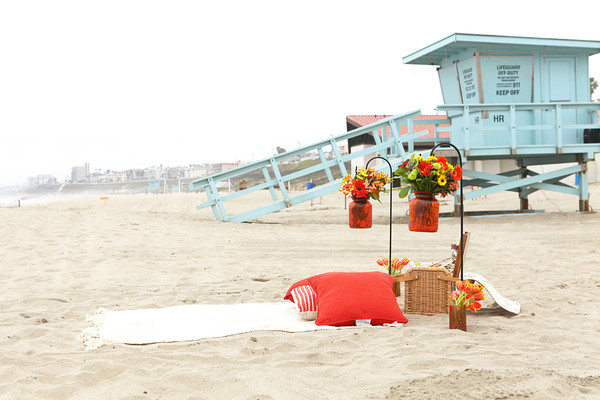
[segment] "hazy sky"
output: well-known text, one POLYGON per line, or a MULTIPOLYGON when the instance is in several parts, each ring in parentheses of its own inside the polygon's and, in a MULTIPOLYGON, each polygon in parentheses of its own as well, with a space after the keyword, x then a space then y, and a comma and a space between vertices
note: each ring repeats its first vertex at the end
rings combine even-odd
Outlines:
MULTIPOLYGON (((292 149, 344 133, 346 114, 397 114, 418 109, 431 112, 442 100, 435 67, 403 65, 401 58, 456 32, 482 34, 600 40, 600 8, 597 1, 570 1, 568 7, 547 1, 290 1, 281 0, 187 1, 118 0, 30 1, 0 1, 0 186, 22 183, 28 175, 51 174, 64 181, 73 166, 89 162, 91 170, 121 170, 155 165, 174 166, 208 162, 249 161, 269 157, 276 146, 292 149)), ((591 58, 591 75, 600 78, 600 54, 591 58)))

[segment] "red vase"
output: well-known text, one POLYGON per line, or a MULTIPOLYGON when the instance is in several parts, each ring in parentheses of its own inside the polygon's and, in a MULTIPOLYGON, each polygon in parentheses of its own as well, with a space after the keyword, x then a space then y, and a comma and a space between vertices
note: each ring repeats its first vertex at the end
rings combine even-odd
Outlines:
POLYGON ((466 305, 449 305, 449 329, 459 329, 466 332, 467 331, 466 314, 466 305))
POLYGON ((358 229, 362 229, 371 228, 372 224, 372 206, 368 199, 369 198, 354 198, 353 196, 353 201, 349 205, 349 224, 350 228, 358 229))
POLYGON ((436 232, 438 229, 439 207, 439 203, 434 194, 430 192, 415 192, 415 197, 411 200, 409 208, 409 231, 426 232, 436 232))

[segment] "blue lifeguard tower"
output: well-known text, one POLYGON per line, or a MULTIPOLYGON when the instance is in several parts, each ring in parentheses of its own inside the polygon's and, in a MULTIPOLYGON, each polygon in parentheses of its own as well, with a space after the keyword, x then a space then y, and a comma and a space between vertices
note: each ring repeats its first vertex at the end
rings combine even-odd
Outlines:
POLYGON ((464 169, 464 185, 480 188, 464 194, 464 198, 455 197, 455 210, 461 207, 464 200, 501 191, 514 191, 519 193, 521 212, 528 209, 528 195, 541 189, 579 196, 579 211, 589 211, 587 164, 600 150, 600 144, 587 139, 597 137, 600 103, 590 102, 589 57, 600 52, 600 41, 592 41, 462 34, 456 33, 403 58, 403 63, 437 66, 444 102, 437 109, 446 113, 437 119, 420 119, 420 110, 406 112, 299 149, 194 181, 191 190, 204 190, 208 199, 196 208, 211 207, 217 221, 242 222, 338 191, 341 177, 347 174, 351 160, 375 153, 386 158, 394 169, 423 144, 432 145, 449 141, 458 148, 464 161, 468 162, 464 169), (226 210, 225 201, 264 189, 270 190, 272 203, 231 216, 226 210), (218 182, 240 180, 252 173, 263 178, 251 186, 234 193, 219 193, 218 182), (328 182, 294 194, 289 188, 289 181, 315 178, 315 174, 322 174, 328 182), (307 154, 313 154, 316 162, 304 168, 282 172, 282 166, 307 154), (373 145, 346 153, 343 149, 345 144, 364 135, 371 135, 373 145), (560 181, 575 173, 580 184, 573 186, 560 181), (543 167, 541 172, 532 170, 534 166, 543 167))
POLYGON ((600 143, 588 143, 587 137, 598 137, 590 134, 598 129, 598 114, 600 103, 590 102, 589 56, 600 52, 600 42, 592 41, 477 35, 456 33, 403 58, 405 64, 437 65, 444 102, 438 109, 446 112, 451 122, 451 141, 463 152, 463 159, 471 161, 471 167, 481 160, 479 171, 473 168, 465 170, 465 177, 472 178, 464 184, 483 188, 469 193, 464 198, 471 198, 505 190, 518 191, 523 212, 528 208, 527 196, 538 189, 550 190, 579 196, 579 211, 589 211, 587 164, 600 149, 600 143), (563 177, 578 173, 579 187, 572 187, 560 182, 563 177), (552 172, 540 173, 530 170, 530 166, 541 166, 553 163, 552 172), (497 171, 486 171, 485 163, 497 171))

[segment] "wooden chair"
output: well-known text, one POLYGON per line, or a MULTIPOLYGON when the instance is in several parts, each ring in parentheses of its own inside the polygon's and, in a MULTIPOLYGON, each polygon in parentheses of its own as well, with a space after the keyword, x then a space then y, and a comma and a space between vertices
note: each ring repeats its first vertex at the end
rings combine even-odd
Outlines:
POLYGON ((394 282, 404 282, 405 295, 404 306, 404 312, 411 314, 433 315, 437 313, 448 313, 448 309, 449 301, 452 290, 452 283, 458 281, 463 259, 464 261, 465 251, 469 241, 470 233, 466 232, 462 236, 460 243, 457 249, 457 254, 452 273, 446 267, 415 267, 409 268, 404 274, 394 276, 394 282))

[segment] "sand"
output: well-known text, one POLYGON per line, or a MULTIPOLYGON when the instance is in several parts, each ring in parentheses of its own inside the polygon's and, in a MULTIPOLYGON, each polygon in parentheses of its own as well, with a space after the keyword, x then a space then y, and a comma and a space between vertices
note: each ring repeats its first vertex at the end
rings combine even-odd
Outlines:
MULTIPOLYGON (((0 307, 0 399, 436 399, 460 396, 484 399, 594 399, 600 396, 600 214, 577 214, 578 198, 550 192, 537 192, 529 198, 532 208, 546 211, 540 214, 465 219, 465 229, 472 233, 464 269, 485 275, 504 296, 521 303, 522 312, 514 317, 487 299, 481 312, 468 315, 468 333, 448 329, 448 315, 425 316, 409 314, 406 326, 292 333, 256 332, 200 341, 143 345, 114 344, 87 352, 76 336, 90 324, 84 319, 99 307, 120 310, 206 303, 211 304, 279 301, 292 282, 321 272, 378 270, 375 260, 388 254, 387 198, 375 207, 375 226, 369 230, 349 230, 343 197, 335 193, 314 204, 307 203, 243 224, 215 222, 211 211, 194 209, 205 198, 199 194, 143 195, 73 198, 13 208, 1 208, 0 307)), ((442 220, 437 234, 408 232, 406 222, 407 201, 394 200, 393 255, 419 261, 441 260, 450 254, 450 243, 459 239, 459 218, 442 220)), ((518 208, 516 193, 503 193, 467 202, 466 210, 518 208)), ((592 209, 600 210, 600 184, 590 185, 592 209)), ((257 205, 270 195, 263 191, 244 201, 257 205)), ((231 210, 246 206, 239 201, 231 210)))

